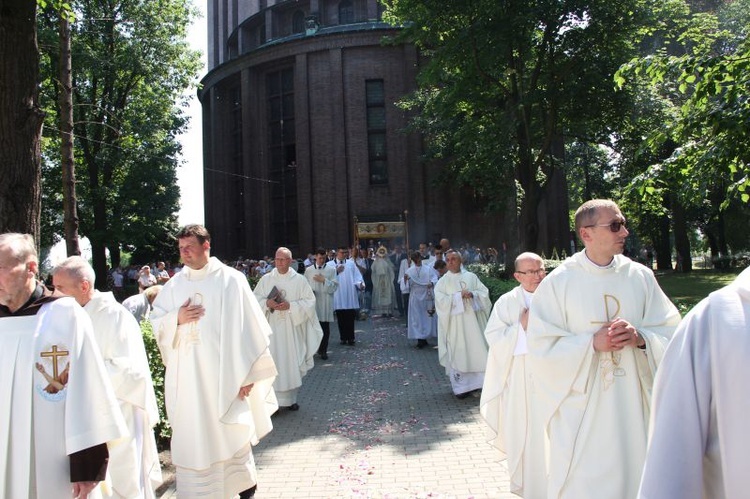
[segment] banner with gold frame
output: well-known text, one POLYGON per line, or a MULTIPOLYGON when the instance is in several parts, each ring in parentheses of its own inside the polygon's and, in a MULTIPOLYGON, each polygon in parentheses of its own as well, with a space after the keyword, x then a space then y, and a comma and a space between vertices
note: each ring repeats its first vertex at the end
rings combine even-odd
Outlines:
POLYGON ((355 222, 356 236, 357 239, 379 239, 404 238, 406 234, 406 222, 355 222))

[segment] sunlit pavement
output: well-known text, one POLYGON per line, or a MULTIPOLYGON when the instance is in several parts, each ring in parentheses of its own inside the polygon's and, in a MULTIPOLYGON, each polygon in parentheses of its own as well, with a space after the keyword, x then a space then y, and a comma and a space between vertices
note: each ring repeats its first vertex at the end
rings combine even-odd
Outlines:
MULTIPOLYGON (((259 477, 257 498, 517 498, 509 492, 507 472, 496 450, 486 443, 485 426, 479 415, 479 397, 458 400, 452 395, 448 379, 439 363, 435 339, 430 340, 430 347, 419 350, 414 347, 416 341, 407 341, 404 319, 376 318, 357 322, 356 347, 339 345, 337 328, 332 327, 328 361, 315 358, 315 366, 304 379, 298 399, 300 410, 296 412, 282 409, 273 419, 275 429, 254 448, 259 477)), ((177 498, 173 485, 162 497, 177 498)))

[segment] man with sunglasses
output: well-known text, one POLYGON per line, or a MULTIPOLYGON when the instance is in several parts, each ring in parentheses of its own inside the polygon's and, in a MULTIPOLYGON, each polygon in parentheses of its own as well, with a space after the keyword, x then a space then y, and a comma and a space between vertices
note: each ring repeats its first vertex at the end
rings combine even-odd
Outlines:
POLYGON ((535 404, 549 439, 549 451, 547 496, 559 498, 619 498, 636 496, 645 458, 651 391, 656 368, 680 318, 677 310, 660 288, 651 270, 622 255, 629 232, 619 207, 612 200, 592 200, 586 202, 575 213, 575 229, 586 248, 560 264, 538 287, 530 314, 527 364, 534 375, 535 404))
POLYGON ((489 347, 486 374, 480 404, 480 412, 488 427, 488 441, 500 450, 502 458, 506 459, 512 492, 523 497, 546 497, 545 462, 543 429, 533 409, 532 375, 526 366, 528 317, 535 291, 546 275, 543 259, 535 253, 525 252, 516 257, 514 277, 519 283, 517 287, 501 296, 495 303, 484 333, 489 347))

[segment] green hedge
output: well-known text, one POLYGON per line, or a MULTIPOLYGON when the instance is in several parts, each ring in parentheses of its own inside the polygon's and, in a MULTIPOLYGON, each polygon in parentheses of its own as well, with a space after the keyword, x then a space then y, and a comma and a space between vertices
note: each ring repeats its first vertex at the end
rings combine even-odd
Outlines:
POLYGON ((141 330, 151 371, 152 378, 156 395, 159 412, 159 421, 155 428, 155 434, 159 448, 162 449, 168 445, 172 431, 167 419, 164 401, 164 380, 165 370, 153 331, 152 325, 149 321, 145 320, 141 322, 141 330))
POLYGON ((499 297, 515 288, 519 283, 514 280, 501 279, 493 277, 484 277, 480 278, 482 282, 489 289, 490 299, 493 305, 499 297))

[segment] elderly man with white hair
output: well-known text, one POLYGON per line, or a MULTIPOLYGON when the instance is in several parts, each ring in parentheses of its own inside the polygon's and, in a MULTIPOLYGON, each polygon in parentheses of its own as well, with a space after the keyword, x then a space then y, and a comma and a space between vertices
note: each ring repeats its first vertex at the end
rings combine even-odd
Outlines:
POLYGON ((278 375, 273 385, 280 406, 295 411, 299 409, 297 402, 298 391, 302 384, 302 379, 314 364, 313 356, 317 351, 323 337, 323 332, 316 313, 316 299, 312 289, 306 278, 291 267, 292 254, 289 249, 282 247, 275 252, 275 268, 260 279, 254 291, 256 297, 261 305, 273 333, 270 337, 270 351, 278 370, 278 375))
POLYGON ((129 435, 110 448, 110 471, 114 496, 120 498, 155 497, 154 490, 162 483, 161 471, 153 429, 159 418, 156 398, 147 357, 139 324, 128 310, 118 303, 111 292, 100 292, 94 288, 96 273, 86 260, 79 256, 72 256, 57 265, 53 271, 53 282, 57 291, 73 298, 84 309, 91 319, 96 340, 129 430, 129 435))
POLYGON ((438 317, 438 339, 439 361, 445 368, 450 379, 453 392, 458 398, 464 398, 482 388, 486 367, 488 348, 484 334, 491 306, 488 289, 473 272, 462 270, 462 258, 459 252, 451 251, 446 256, 448 271, 437 283, 434 288, 436 309, 438 317))
POLYGON ((93 335, 91 321, 73 299, 54 294, 37 281, 38 259, 33 238, 28 234, 7 233, 0 235, 0 395, 0 462, 0 496, 10 498, 47 497, 101 497, 97 484, 105 478, 108 458, 107 444, 126 435, 125 424, 93 335))

